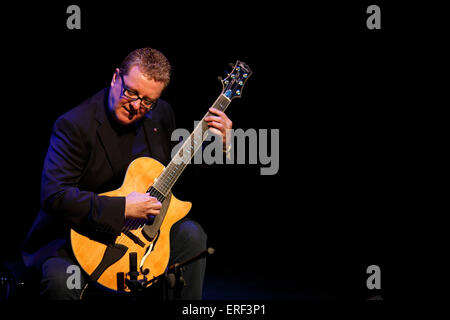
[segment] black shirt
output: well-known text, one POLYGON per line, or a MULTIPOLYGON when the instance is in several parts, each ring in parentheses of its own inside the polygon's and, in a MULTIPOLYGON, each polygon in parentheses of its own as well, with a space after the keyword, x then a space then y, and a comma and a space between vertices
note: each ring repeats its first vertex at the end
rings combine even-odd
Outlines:
MULTIPOLYGON (((117 135, 117 138, 119 142, 119 147, 122 158, 122 170, 124 175, 130 163, 135 159, 141 157, 150 157, 150 153, 144 127, 142 125, 142 119, 127 126, 122 125, 118 123, 110 116, 108 121, 111 121, 111 125, 117 135)), ((146 117, 150 115, 147 113, 146 117)))

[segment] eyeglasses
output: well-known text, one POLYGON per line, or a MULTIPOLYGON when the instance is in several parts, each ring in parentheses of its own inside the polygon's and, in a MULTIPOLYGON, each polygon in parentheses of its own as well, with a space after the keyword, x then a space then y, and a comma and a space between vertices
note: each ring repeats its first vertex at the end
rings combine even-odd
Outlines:
POLYGON ((154 101, 146 98, 141 98, 136 91, 130 89, 126 87, 122 74, 120 74, 122 82, 122 94, 125 98, 131 102, 133 101, 140 100, 140 107, 148 111, 152 109, 157 100, 154 101))

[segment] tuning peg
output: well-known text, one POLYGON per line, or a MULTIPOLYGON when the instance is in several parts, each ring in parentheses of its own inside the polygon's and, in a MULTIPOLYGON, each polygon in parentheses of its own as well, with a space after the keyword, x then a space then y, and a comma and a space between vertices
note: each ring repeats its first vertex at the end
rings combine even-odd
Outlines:
POLYGON ((231 62, 228 64, 231 68, 234 68, 235 64, 231 62))
POLYGON ((223 81, 223 77, 219 76, 217 77, 219 81, 223 81))

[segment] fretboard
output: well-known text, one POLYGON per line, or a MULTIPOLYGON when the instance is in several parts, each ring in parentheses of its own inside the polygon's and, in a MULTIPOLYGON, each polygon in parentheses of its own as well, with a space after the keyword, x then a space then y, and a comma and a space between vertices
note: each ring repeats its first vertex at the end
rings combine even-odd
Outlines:
MULTIPOLYGON (((160 175, 154 182, 153 187, 166 197, 169 192, 194 155, 201 146, 206 137, 206 133, 209 128, 207 122, 204 120, 207 116, 214 115, 208 111, 206 114, 198 124, 188 138, 183 144, 180 149, 160 175)), ((225 111, 231 101, 223 93, 217 99, 212 106, 213 107, 221 111, 225 111)))

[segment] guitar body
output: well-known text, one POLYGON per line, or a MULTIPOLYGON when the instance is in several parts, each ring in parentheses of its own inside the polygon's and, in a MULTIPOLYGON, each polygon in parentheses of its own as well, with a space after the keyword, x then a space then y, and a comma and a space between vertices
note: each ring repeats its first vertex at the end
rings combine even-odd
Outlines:
MULTIPOLYGON (((113 246, 119 246, 126 251, 119 260, 108 266, 95 281, 106 288, 117 291, 118 289, 117 273, 123 273, 126 275, 130 268, 129 261, 129 252, 136 252, 137 256, 137 265, 139 270, 141 261, 152 242, 154 245, 152 249, 145 259, 142 270, 148 269, 147 279, 151 279, 164 273, 168 263, 170 254, 170 230, 172 225, 187 215, 192 206, 190 202, 181 201, 177 199, 170 193, 164 202, 168 202, 164 219, 159 229, 159 236, 151 241, 143 235, 143 230, 139 228, 128 230, 144 243, 139 245, 129 237, 122 233, 116 238, 114 243, 106 244, 92 239, 71 229, 71 243, 74 254, 78 262, 85 272, 91 276, 97 268, 96 274, 98 275, 98 268, 104 258, 107 248, 113 246)), ((113 197, 122 196, 126 196, 134 191, 142 193, 145 193, 164 169, 163 165, 154 159, 146 157, 135 159, 128 167, 123 184, 119 189, 102 194, 100 195, 113 197)), ((130 290, 125 287, 125 292, 130 290)), ((139 279, 144 278, 141 275, 139 279)))

